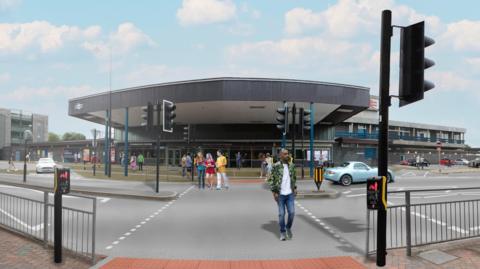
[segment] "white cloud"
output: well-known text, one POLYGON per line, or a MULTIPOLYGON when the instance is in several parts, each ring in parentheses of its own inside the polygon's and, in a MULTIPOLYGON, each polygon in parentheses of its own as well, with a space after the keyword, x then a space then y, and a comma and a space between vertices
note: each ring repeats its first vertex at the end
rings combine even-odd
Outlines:
POLYGON ((236 5, 230 0, 183 0, 181 8, 177 10, 177 18, 181 25, 185 26, 189 25, 204 24, 208 24, 227 21, 235 17, 236 13, 236 5))
POLYGON ((48 52, 63 47, 66 42, 94 38, 99 35, 99 26, 94 26, 84 29, 74 26, 63 25, 59 26, 54 25, 46 21, 34 21, 27 23, 0 23, 0 52, 7 53, 18 53, 33 47, 38 48, 43 52, 48 52))
POLYGON ((9 92, 4 98, 5 99, 13 101, 23 101, 40 99, 51 100, 54 98, 62 97, 71 98, 82 96, 94 93, 99 91, 88 85, 84 85, 68 86, 60 85, 58 86, 41 86, 39 87, 23 86, 9 92))
POLYGON ((444 41, 452 44, 455 50, 463 50, 480 51, 480 21, 461 20, 461 21, 448 24, 446 32, 440 37, 444 41))
POLYGON ((377 34, 380 26, 381 11, 385 9, 391 9, 394 24, 407 24, 425 19, 430 28, 437 32, 441 25, 438 17, 432 16, 426 16, 418 13, 410 7, 395 4, 393 0, 339 0, 336 4, 331 6, 325 10, 317 12, 303 8, 295 8, 289 11, 285 15, 285 31, 289 34, 300 34, 310 30, 322 30, 324 34, 335 37, 342 38, 349 38, 362 35, 366 33, 377 34))
POLYGON ((288 38, 275 41, 264 41, 249 43, 245 43, 229 47, 226 52, 228 57, 231 62, 253 61, 259 63, 277 65, 275 64, 292 65, 299 67, 303 67, 320 64, 326 67, 332 67, 345 66, 345 70, 353 66, 358 67, 360 63, 366 62, 373 52, 370 46, 366 44, 355 43, 324 39, 320 37, 306 37, 302 38, 288 38))
POLYGON ((119 25, 116 31, 110 34, 109 37, 104 40, 87 41, 83 42, 82 47, 88 51, 89 51, 99 58, 108 59, 110 52, 110 47, 112 50, 112 54, 122 55, 127 53, 137 47, 145 44, 151 46, 155 45, 152 39, 133 24, 134 23, 126 22, 119 25))
POLYGON ((480 82, 476 80, 464 77, 453 71, 431 71, 426 74, 426 79, 434 82, 435 86, 433 90, 437 90, 453 92, 467 92, 474 93, 480 96, 478 89, 480 82))
POLYGON ((475 70, 480 71, 480 57, 476 57, 478 58, 470 58, 466 59, 467 64, 468 64, 475 70))
POLYGON ((3 11, 10 10, 18 6, 19 6, 22 1, 20 0, 0 0, 0 11, 3 11))
POLYGON ((1 73, 0 76, 0 83, 8 82, 11 79, 11 75, 8 73, 1 73))

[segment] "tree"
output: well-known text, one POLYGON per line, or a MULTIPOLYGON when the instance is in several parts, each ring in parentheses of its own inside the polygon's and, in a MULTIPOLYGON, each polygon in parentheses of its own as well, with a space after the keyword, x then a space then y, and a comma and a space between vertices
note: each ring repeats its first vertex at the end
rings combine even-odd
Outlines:
POLYGON ((49 132, 48 135, 48 142, 56 142, 60 141, 60 136, 58 134, 51 132, 49 132))
POLYGON ((62 139, 64 141, 82 140, 86 140, 86 136, 80 133, 71 132, 67 132, 63 134, 62 139))

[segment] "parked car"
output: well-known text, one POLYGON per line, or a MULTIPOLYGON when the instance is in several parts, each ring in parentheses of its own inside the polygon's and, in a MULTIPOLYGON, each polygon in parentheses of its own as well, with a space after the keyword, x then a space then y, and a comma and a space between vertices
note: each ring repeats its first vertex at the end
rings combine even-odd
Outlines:
POLYGON ((440 165, 449 166, 450 166, 454 164, 454 161, 450 159, 446 158, 444 158, 440 160, 440 165))
MULTIPOLYGON (((344 162, 341 166, 333 168, 327 168, 324 173, 324 179, 331 181, 335 183, 339 183, 345 186, 351 185, 353 183, 362 182, 366 182, 370 178, 378 176, 378 169, 370 167, 364 163, 360 162, 344 162)), ((394 182, 394 173, 390 170, 388 170, 388 182, 394 182)))
POLYGON ((40 158, 37 163, 36 168, 36 173, 54 173, 55 169, 57 165, 52 158, 40 158))
POLYGON ((469 161, 465 159, 461 158, 462 159, 456 159, 454 162, 455 165, 468 165, 469 163, 469 161))
POLYGON ((467 164, 471 167, 480 168, 480 157, 477 157, 476 159, 469 161, 469 164, 467 164))
POLYGON ((407 159, 400 162, 401 165, 414 166, 416 165, 416 160, 414 159, 407 159))

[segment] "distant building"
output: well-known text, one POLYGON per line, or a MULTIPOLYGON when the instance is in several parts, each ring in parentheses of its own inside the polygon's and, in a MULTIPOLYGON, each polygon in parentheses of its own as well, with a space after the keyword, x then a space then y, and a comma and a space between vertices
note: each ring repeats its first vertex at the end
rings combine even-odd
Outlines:
POLYGON ((23 159, 24 153, 24 131, 28 130, 32 131, 33 136, 31 141, 28 143, 33 143, 46 142, 48 139, 48 116, 44 115, 36 114, 22 110, 8 109, 0 108, 0 155, 2 159, 8 159, 12 155, 16 161, 23 159))
MULTIPOLYGON (((455 159, 469 157, 468 147, 465 143, 465 128, 408 122, 389 120, 389 163, 398 163, 403 160, 414 158, 419 155, 434 163, 438 163, 437 143, 441 142, 441 157, 455 159)), ((366 161, 376 165, 377 159, 378 123, 378 105, 379 101, 377 96, 371 96, 370 107, 356 115, 335 126, 335 145, 334 150, 335 160, 352 160, 366 161)))

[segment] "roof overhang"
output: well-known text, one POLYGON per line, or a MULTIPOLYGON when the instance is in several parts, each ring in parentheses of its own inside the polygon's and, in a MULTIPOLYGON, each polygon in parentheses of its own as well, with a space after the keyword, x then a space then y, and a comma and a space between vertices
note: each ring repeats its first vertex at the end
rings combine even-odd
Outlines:
POLYGON ((105 124, 106 110, 112 105, 112 125, 118 129, 125 125, 125 112, 127 107, 129 112, 128 122, 130 126, 140 126, 142 121, 141 117, 142 107, 150 102, 154 104, 164 99, 172 101, 177 105, 175 122, 182 124, 275 124, 276 109, 282 106, 285 100, 290 106, 295 103, 298 108, 310 109, 310 103, 314 108, 314 115, 315 123, 334 124, 341 122, 368 108, 370 96, 368 88, 348 85, 311 81, 280 79, 252 78, 214 78, 208 79, 186 81, 158 84, 112 91, 73 99, 69 100, 69 115, 89 121, 101 124, 105 124))

